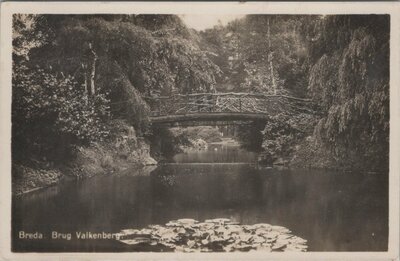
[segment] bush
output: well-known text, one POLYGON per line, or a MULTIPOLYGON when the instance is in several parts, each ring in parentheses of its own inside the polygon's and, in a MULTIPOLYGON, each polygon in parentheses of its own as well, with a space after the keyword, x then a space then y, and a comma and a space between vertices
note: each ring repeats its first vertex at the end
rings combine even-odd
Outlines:
POLYGON ((207 142, 216 142, 221 141, 221 137, 222 135, 218 128, 209 126, 199 126, 197 127, 188 127, 182 130, 182 135, 188 136, 187 137, 187 139, 192 140, 202 139, 203 140, 207 142))
POLYGON ((13 147, 14 151, 13 156, 18 158, 26 154, 21 152, 32 149, 40 154, 50 156, 57 151, 64 154, 64 148, 72 144, 88 144, 92 142, 102 140, 109 135, 109 128, 107 121, 109 118, 109 106, 104 94, 99 93, 89 98, 84 92, 84 88, 75 81, 73 77, 69 76, 58 76, 52 73, 39 68, 33 68, 23 64, 14 64, 13 81, 13 100, 12 107, 13 147))

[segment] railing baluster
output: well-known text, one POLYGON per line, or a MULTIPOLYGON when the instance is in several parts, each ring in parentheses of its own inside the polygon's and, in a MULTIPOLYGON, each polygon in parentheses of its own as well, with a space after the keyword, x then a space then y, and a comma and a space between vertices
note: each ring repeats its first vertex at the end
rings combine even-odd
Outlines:
POLYGON ((189 108, 188 109, 189 103, 189 97, 186 93, 185 100, 186 104, 185 105, 184 114, 186 114, 188 112, 189 108))

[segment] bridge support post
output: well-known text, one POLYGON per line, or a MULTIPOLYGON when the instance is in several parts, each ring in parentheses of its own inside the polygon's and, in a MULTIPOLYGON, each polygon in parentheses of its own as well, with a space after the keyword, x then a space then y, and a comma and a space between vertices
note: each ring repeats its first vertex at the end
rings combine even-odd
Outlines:
POLYGON ((212 95, 211 94, 211 99, 210 99, 211 101, 210 102, 212 103, 210 107, 210 112, 214 112, 215 111, 216 101, 216 96, 212 95))

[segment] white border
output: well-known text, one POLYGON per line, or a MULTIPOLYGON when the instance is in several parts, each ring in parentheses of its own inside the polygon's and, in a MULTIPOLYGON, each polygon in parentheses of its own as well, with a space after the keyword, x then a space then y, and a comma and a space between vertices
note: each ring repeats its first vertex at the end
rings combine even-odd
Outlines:
POLYGON ((224 2, 82 2, 2 2, 1 11, 0 96, 0 168, 1 172, 0 177, 0 259, 16 259, 23 260, 27 259, 48 260, 61 259, 65 260, 112 259, 129 259, 152 260, 156 259, 169 260, 181 260, 190 259, 194 260, 215 259, 239 260, 294 259, 313 260, 317 259, 332 260, 399 260, 399 174, 400 166, 399 162, 400 142, 399 136, 400 132, 400 108, 399 104, 400 92, 399 80, 400 72, 399 40, 400 30, 400 2, 306 2, 264 2, 248 3, 224 2), (11 30, 13 13, 41 13, 64 14, 124 13, 175 14, 302 14, 391 14, 391 37, 390 44, 391 48, 390 75, 390 165, 389 188, 389 252, 322 252, 290 253, 204 253, 199 254, 183 253, 39 253, 12 253, 10 241, 11 221, 11 99, 11 30))

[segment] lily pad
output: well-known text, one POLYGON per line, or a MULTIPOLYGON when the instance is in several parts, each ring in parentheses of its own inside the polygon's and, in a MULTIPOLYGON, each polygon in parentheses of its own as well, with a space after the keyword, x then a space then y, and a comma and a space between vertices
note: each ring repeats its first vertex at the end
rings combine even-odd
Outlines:
POLYGON ((283 251, 284 248, 286 248, 286 244, 282 243, 278 243, 280 244, 274 244, 271 249, 273 250, 271 251, 283 251))
POLYGON ((231 222, 231 220, 226 218, 217 218, 215 219, 208 219, 204 221, 207 223, 223 224, 230 222, 231 222))
POLYGON ((275 231, 277 231, 281 233, 289 233, 292 232, 288 229, 284 227, 280 226, 272 226, 272 230, 275 231))
POLYGON ((120 236, 119 241, 129 245, 144 245, 155 248, 160 247, 167 248, 179 252, 199 252, 222 251, 230 252, 237 251, 263 251, 267 252, 276 251, 298 251, 302 252, 307 251, 307 240, 301 238, 290 233, 290 230, 284 227, 261 223, 252 225, 242 225, 225 218, 213 219, 209 219, 201 223, 194 219, 186 218, 170 221, 165 226, 159 225, 151 225, 147 228, 140 229, 124 229, 118 235, 120 236))
POLYGON ((182 224, 183 225, 191 225, 199 222, 193 219, 179 219, 175 222, 182 224))
POLYGON ((181 223, 175 220, 171 221, 170 221, 165 225, 168 227, 181 227, 182 225, 181 223))
POLYGON ((150 238, 142 237, 138 237, 131 239, 121 240, 121 242, 131 245, 134 245, 144 243, 149 243, 149 244, 151 243, 151 239, 150 238))

